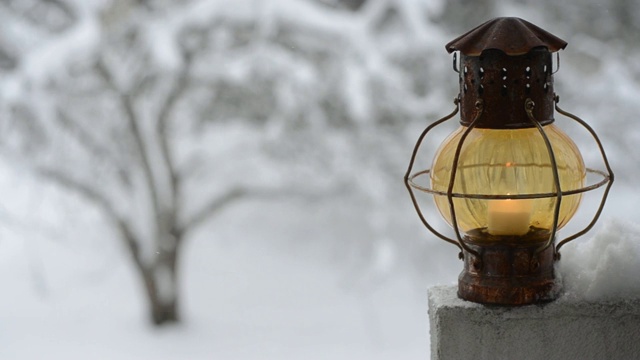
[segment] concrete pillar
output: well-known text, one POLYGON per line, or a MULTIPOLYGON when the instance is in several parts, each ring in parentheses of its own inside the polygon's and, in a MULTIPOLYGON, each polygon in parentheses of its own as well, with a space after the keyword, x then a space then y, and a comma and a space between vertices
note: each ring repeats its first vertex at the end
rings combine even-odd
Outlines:
POLYGON ((431 342, 431 360, 525 359, 529 360, 542 359, 546 360, 559 359, 640 359, 640 299, 624 299, 595 302, 590 302, 563 297, 548 304, 509 308, 503 307, 490 307, 461 300, 457 296, 457 286, 440 286, 429 289, 429 307, 431 342))

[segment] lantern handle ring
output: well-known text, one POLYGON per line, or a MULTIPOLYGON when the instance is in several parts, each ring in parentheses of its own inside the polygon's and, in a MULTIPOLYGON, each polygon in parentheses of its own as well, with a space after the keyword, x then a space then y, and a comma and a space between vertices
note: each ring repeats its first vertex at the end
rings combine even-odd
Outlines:
POLYGON ((457 241, 446 236, 437 231, 426 219, 421 210, 412 187, 410 183, 411 175, 418 151, 422 143, 428 132, 432 130, 433 128, 454 117, 459 112, 459 106, 460 98, 459 96, 454 99, 455 108, 451 113, 429 125, 420 135, 413 150, 409 165, 406 173, 404 177, 404 182, 409 192, 412 202, 421 221, 429 231, 441 239, 458 247, 460 251, 459 256, 460 260, 464 258, 463 253, 463 249, 478 256, 477 252, 470 249, 460 241, 457 241))
POLYGON ((582 119, 575 115, 565 111, 558 107, 559 99, 558 95, 554 93, 555 110, 559 113, 577 122, 581 125, 592 135, 598 147, 608 174, 607 178, 608 182, 602 197, 599 207, 591 221, 584 229, 560 241, 556 247, 555 254, 556 261, 560 259, 559 249, 565 244, 581 236, 590 231, 600 217, 608 196, 611 187, 614 181, 614 174, 611 168, 601 142, 594 130, 582 119))
MULTIPOLYGON (((553 245, 558 227, 560 208, 562 200, 562 193, 559 176, 558 168, 554 152, 549 139, 540 122, 534 117, 533 112, 535 104, 529 97, 525 101, 525 110, 531 122, 535 125, 543 139, 549 155, 553 177, 555 190, 556 200, 554 212, 552 231, 547 242, 535 250, 536 255, 547 249, 548 247, 553 245)), ((554 248, 554 254, 557 252, 554 248)))

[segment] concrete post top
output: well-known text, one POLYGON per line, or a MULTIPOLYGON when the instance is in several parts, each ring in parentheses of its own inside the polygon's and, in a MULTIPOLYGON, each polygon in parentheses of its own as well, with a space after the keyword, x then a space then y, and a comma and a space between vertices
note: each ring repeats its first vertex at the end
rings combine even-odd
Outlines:
POLYGON ((603 315, 612 316, 616 314, 625 315, 635 315, 640 316, 640 298, 630 299, 616 299, 593 301, 589 301, 565 296, 561 296, 556 300, 545 304, 514 307, 488 306, 463 300, 457 297, 457 285, 436 286, 429 289, 428 293, 430 308, 435 310, 440 308, 455 309, 469 313, 483 314, 488 316, 521 317, 529 318, 534 317, 546 317, 571 315, 576 316, 582 315, 587 316, 599 316, 603 315))
POLYGON ((517 307, 507 307, 487 306, 462 300, 457 297, 457 285, 432 287, 429 291, 429 308, 431 335, 431 349, 432 359, 574 359, 640 359, 640 298, 590 301, 564 296, 550 303, 517 307))

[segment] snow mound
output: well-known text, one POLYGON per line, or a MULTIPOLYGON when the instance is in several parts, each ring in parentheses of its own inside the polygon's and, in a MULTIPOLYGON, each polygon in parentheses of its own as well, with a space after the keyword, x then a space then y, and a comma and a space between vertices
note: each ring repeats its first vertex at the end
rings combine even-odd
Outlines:
POLYGON ((562 249, 562 259, 558 265, 559 272, 562 276, 566 296, 573 299, 592 301, 631 298, 640 298, 640 246, 640 226, 626 221, 612 219, 605 222, 603 227, 595 236, 585 241, 578 241, 569 244, 562 249))

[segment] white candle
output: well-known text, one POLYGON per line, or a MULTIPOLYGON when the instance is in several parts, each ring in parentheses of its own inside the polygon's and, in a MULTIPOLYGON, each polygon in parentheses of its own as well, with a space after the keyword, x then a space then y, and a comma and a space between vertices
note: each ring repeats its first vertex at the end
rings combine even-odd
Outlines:
POLYGON ((518 200, 506 199, 504 200, 490 200, 488 204, 488 232, 493 235, 524 235, 529 231, 529 227, 532 210, 532 199, 520 199, 518 200))

